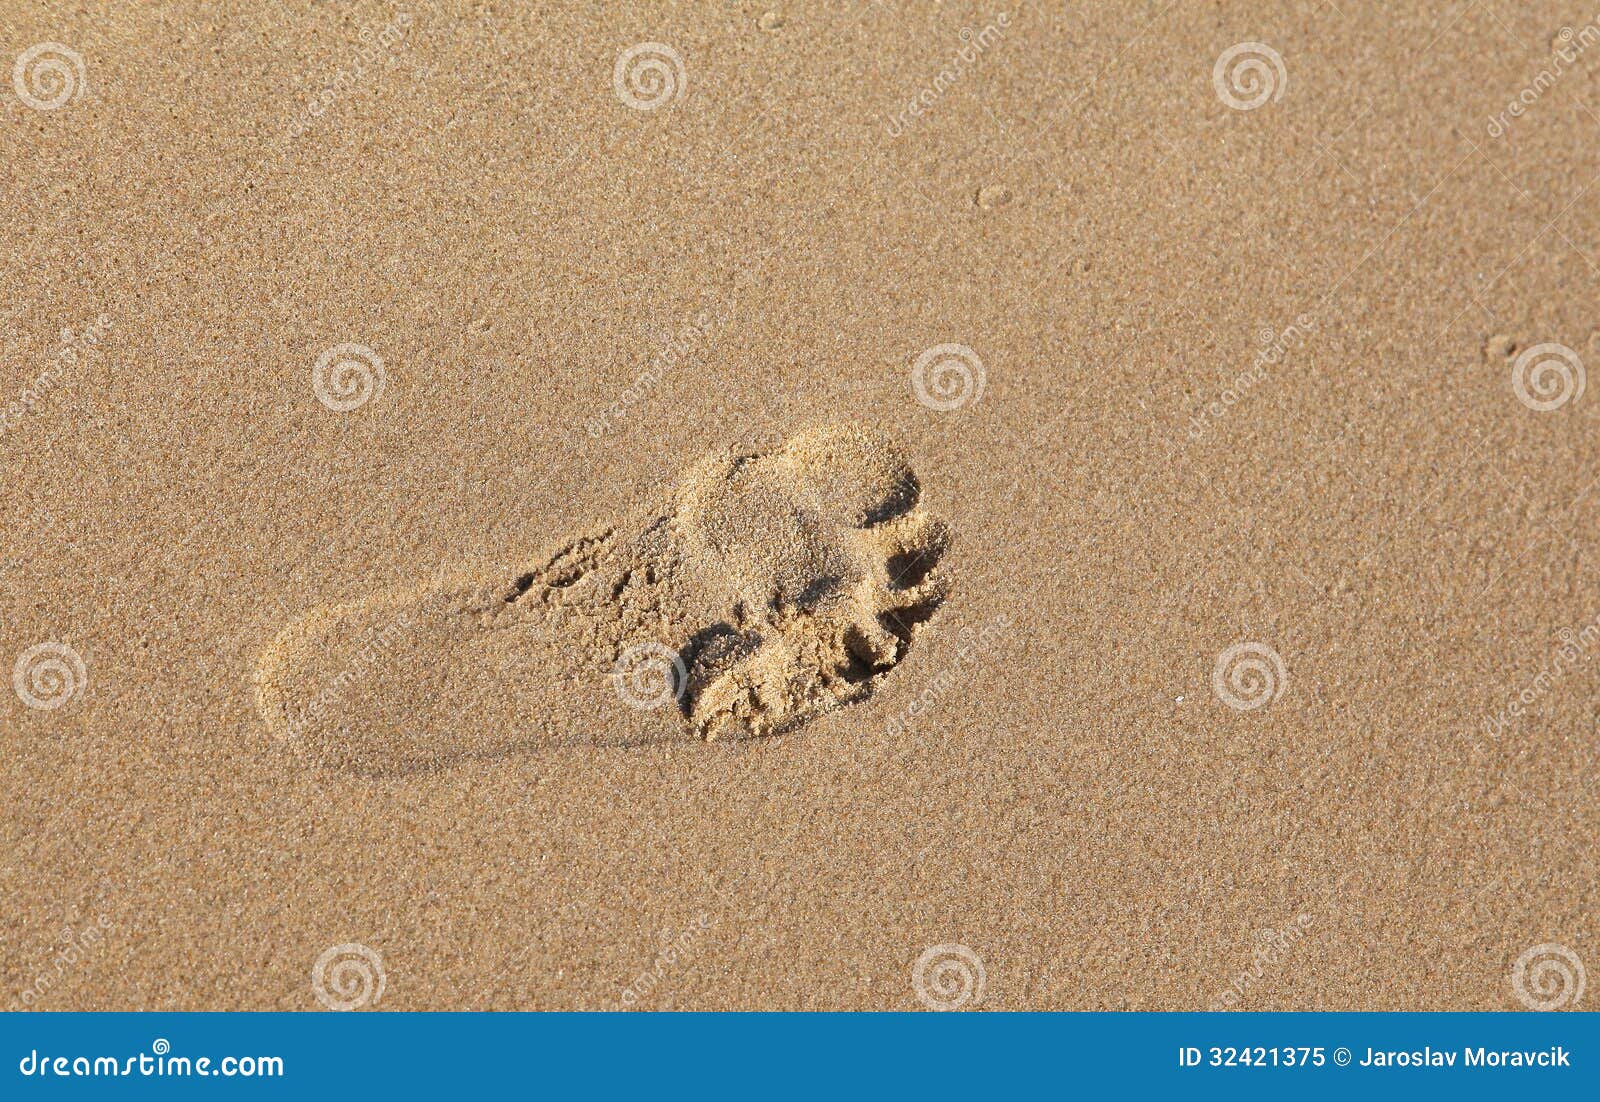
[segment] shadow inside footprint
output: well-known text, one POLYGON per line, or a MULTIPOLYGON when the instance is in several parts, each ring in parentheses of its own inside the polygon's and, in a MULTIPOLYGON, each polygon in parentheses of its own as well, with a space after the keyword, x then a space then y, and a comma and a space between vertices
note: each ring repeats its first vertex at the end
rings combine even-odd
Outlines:
POLYGON ((697 699, 707 686, 726 674, 760 647, 762 640, 758 632, 741 630, 728 623, 718 623, 694 633, 678 654, 686 670, 685 688, 679 700, 680 710, 685 717, 692 715, 697 699))

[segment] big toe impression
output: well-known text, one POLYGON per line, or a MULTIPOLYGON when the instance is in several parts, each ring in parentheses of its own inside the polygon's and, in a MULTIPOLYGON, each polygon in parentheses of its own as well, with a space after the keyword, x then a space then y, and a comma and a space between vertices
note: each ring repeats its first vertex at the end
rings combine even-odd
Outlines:
POLYGON ((788 442, 781 457, 799 475, 814 496, 819 507, 850 527, 864 527, 904 513, 916 505, 921 489, 908 460, 896 442, 882 434, 859 426, 835 425, 800 432, 788 442))

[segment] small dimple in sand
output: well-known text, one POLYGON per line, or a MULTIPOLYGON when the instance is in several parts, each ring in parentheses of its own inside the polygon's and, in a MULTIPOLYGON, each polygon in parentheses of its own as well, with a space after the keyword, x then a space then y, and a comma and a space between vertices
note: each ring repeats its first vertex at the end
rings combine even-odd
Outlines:
POLYGON ((868 695, 898 663, 948 593, 948 579, 934 569, 950 544, 945 524, 919 509, 920 484, 900 449, 889 439, 858 427, 834 426, 801 433, 770 454, 709 456, 688 469, 664 501, 648 503, 623 521, 582 534, 534 565, 442 577, 408 590, 312 611, 285 629, 261 655, 255 677, 259 708, 270 730, 318 764, 363 771, 391 772, 433 768, 464 757, 491 757, 542 746, 607 745, 776 735, 868 695))

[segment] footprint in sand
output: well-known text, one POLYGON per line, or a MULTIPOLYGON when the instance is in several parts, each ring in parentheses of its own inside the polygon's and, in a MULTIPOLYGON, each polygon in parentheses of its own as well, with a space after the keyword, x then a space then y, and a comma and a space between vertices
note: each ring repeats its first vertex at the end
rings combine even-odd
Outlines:
POLYGON ((626 521, 582 535, 536 566, 441 578, 428 585, 314 611, 287 627, 261 655, 256 672, 257 705, 272 732, 321 765, 374 772, 407 771, 542 746, 605 745, 777 735, 869 694, 904 656, 919 629, 948 594, 947 580, 933 570, 950 543, 945 523, 917 509, 919 482, 898 447, 878 434, 850 426, 804 432, 769 454, 708 456, 687 471, 665 500, 637 510, 626 521))

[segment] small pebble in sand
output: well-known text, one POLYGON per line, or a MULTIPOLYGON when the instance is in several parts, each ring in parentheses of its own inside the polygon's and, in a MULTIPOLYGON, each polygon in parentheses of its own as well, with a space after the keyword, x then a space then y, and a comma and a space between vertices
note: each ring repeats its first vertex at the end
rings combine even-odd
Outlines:
POLYGON ((1491 336, 1486 340, 1484 349, 1486 357, 1492 360, 1509 358, 1516 350, 1516 345, 1514 339, 1504 334, 1496 334, 1491 336))
POLYGON ((985 185, 977 192, 976 201, 979 207, 986 210, 992 210, 1006 205, 1011 202, 1013 196, 1011 190, 1004 185, 999 184, 985 185))
POLYGON ((768 11, 759 17, 758 25, 764 32, 774 32, 782 28, 785 22, 785 18, 781 13, 774 11, 768 11))

